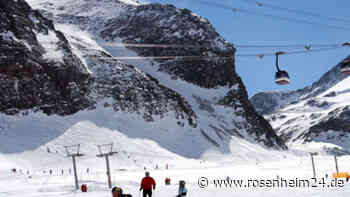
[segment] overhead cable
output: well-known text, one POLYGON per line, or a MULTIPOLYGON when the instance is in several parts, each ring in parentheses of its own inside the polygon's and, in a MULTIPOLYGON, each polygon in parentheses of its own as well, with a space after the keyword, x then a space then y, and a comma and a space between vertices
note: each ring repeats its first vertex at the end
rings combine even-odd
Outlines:
POLYGON ((217 7, 218 8, 229 10, 233 12, 239 12, 251 15, 260 16, 268 18, 276 19, 281 20, 298 23, 319 26, 321 26, 336 29, 346 30, 350 30, 350 28, 340 26, 332 25, 310 21, 302 19, 298 19, 287 17, 280 16, 262 13, 257 12, 248 10, 246 9, 232 7, 228 5, 218 3, 204 0, 196 0, 192 2, 196 2, 204 5, 217 7))
MULTIPOLYGON (((107 59, 122 60, 165 60, 169 59, 180 60, 200 60, 227 59, 232 59, 232 56, 205 56, 201 55, 203 56, 124 56, 104 57, 98 58, 100 57, 95 57, 93 58, 109 60, 107 59)), ((305 50, 292 51, 288 51, 283 54, 297 54, 315 52, 319 52, 333 50, 345 47, 349 47, 350 43, 346 42, 346 43, 339 45, 335 45, 332 47, 322 48, 318 48, 314 49, 310 47, 305 47, 304 45, 305 50)), ((262 58, 265 56, 273 56, 276 54, 274 53, 266 53, 244 54, 239 54, 239 53, 235 55, 238 57, 258 57, 262 58)), ((17 58, 19 57, 9 56, 2 56, 0 59, 4 59, 7 61, 0 61, 1 62, 3 63, 8 62, 14 62, 15 60, 8 61, 10 60, 7 58, 17 58)), ((92 49, 90 50, 94 50, 98 51, 100 50, 92 49)))
MULTIPOLYGON (((112 42, 108 43, 105 43, 101 46, 120 47, 141 48, 209 48, 213 46, 205 45, 178 45, 168 44, 146 43, 137 44, 131 43, 125 43, 112 42)), ((331 47, 335 47, 344 45, 345 44, 341 44, 337 43, 339 44, 294 44, 272 45, 248 45, 236 44, 238 45, 232 44, 236 48, 288 48, 312 48, 331 47)), ((1 46, 0 44, 0 48, 9 49, 22 49, 27 47, 17 47, 1 46)), ((80 49, 78 50, 95 51, 101 51, 104 49, 93 49, 83 48, 85 49, 80 49)), ((46 49, 55 49, 57 48, 49 47, 46 49)))
POLYGON ((309 16, 314 17, 321 18, 329 20, 338 21, 349 23, 350 23, 350 20, 344 18, 336 17, 329 16, 317 13, 301 10, 289 8, 278 6, 272 4, 266 3, 262 3, 261 1, 251 0, 242 0, 250 3, 252 3, 260 7, 264 7, 281 11, 286 11, 291 13, 300 14, 305 16, 309 16))
MULTIPOLYGON (((343 48, 343 46, 339 46, 337 47, 325 48, 317 49, 303 50, 293 51, 289 51, 285 52, 282 54, 280 55, 286 55, 299 54, 315 52, 320 52, 334 50, 338 49, 343 48)), ((274 56, 276 55, 275 51, 274 53, 270 53, 250 54, 238 54, 235 56, 240 57, 257 57, 262 58, 266 56, 274 56)))

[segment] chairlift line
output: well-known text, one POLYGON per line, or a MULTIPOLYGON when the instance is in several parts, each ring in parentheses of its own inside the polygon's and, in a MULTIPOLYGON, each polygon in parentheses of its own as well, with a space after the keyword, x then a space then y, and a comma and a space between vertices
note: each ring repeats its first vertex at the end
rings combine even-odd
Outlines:
MULTIPOLYGON (((160 44, 150 44, 152 43, 144 44, 120 43, 112 43, 114 42, 110 43, 102 44, 102 46, 120 47, 124 47, 126 46, 130 47, 143 48, 212 48, 212 46, 206 45, 192 45, 160 44)), ((246 45, 236 44, 238 45, 233 44, 234 49, 235 48, 257 48, 255 49, 264 48, 316 48, 329 47, 333 47, 344 46, 344 44, 297 44, 275 45, 246 45)), ((15 47, 1 46, 0 44, 0 49, 22 49, 27 47, 15 47)), ((105 49, 81 49, 79 50, 94 51, 101 51, 105 49)), ((46 49, 58 49, 54 47, 53 47, 49 47, 46 49)))
POLYGON ((314 48, 331 47, 335 47, 342 46, 342 44, 303 44, 305 45, 297 44, 288 44, 286 45, 234 45, 235 48, 314 48))
POLYGON ((104 43, 106 44, 102 44, 102 46, 120 47, 124 47, 141 48, 200 48, 207 47, 204 45, 188 45, 170 44, 146 44, 128 43, 104 43))
POLYGON ((251 15, 253 15, 262 17, 275 19, 287 21, 297 23, 307 24, 317 26, 321 26, 336 29, 346 30, 350 30, 350 28, 340 26, 332 25, 310 21, 302 19, 297 19, 288 17, 273 15, 264 13, 260 13, 255 11, 252 11, 245 9, 240 8, 232 7, 228 5, 218 3, 204 0, 197 0, 192 2, 197 2, 197 3, 209 6, 213 6, 219 8, 229 10, 235 13, 235 12, 239 12, 251 15))
MULTIPOLYGON (((159 60, 176 59, 184 61, 185 60, 200 60, 221 59, 232 59, 232 56, 217 56, 213 57, 207 56, 113 56, 115 57, 105 58, 101 58, 95 57, 98 59, 109 60, 107 59, 114 60, 159 60)), ((294 54, 300 54, 314 52, 319 52, 333 50, 342 48, 347 45, 340 45, 336 47, 316 49, 293 51, 285 52, 285 55, 294 54)), ((239 57, 258 57, 262 58, 266 56, 275 56, 276 53, 255 53, 253 54, 237 54, 234 56, 239 57)), ((7 60, 2 62, 0 57, 0 62, 3 63, 8 63, 17 62, 17 60, 9 60, 6 58, 1 58, 7 60)))
MULTIPOLYGON (((197 60, 195 59, 201 60, 213 58, 218 59, 232 59, 232 56, 217 56, 213 57, 207 56, 118 56, 113 56, 115 57, 105 58, 97 58, 100 59, 105 59, 126 60, 154 60, 158 59, 159 60, 173 59, 186 60, 186 59, 193 60, 197 60)), ((326 45, 305 45, 309 47, 304 46, 305 50, 293 51, 285 52, 282 54, 299 54, 313 52, 319 52, 333 50, 345 47, 350 47, 350 42, 346 42, 342 44, 326 45), (334 47, 322 48, 312 49, 312 46, 316 46, 320 47, 327 46, 332 46, 334 47)), ((275 53, 257 53, 253 54, 237 54, 234 56, 239 57, 258 57, 262 58, 266 56, 274 56, 277 54, 275 53)), ((15 60, 10 60, 7 58, 14 58, 14 56, 3 56, 1 58, 0 56, 0 61, 1 63, 5 63, 18 62, 15 60), (7 61, 1 61, 1 59, 5 59, 7 61)), ((251 46, 272 47, 273 45, 267 46, 269 45, 236 45, 239 46, 251 46)), ((99 51, 101 50, 93 49, 85 49, 88 50, 92 50, 99 51)), ((286 45, 278 45, 281 46, 288 46, 286 45)), ((296 46, 303 46, 301 45, 293 45, 296 46)))
POLYGON ((163 60, 172 59, 187 60, 185 59, 192 60, 202 60, 214 58, 216 59, 229 58, 230 58, 231 60, 232 56, 223 56, 219 57, 219 56, 214 57, 204 56, 118 56, 113 56, 115 57, 107 58, 97 58, 100 59, 105 59, 126 60, 163 60))
POLYGON ((259 7, 264 7, 272 9, 275 9, 280 11, 283 10, 287 12, 304 15, 304 16, 308 16, 322 18, 329 20, 338 21, 348 23, 350 23, 350 20, 348 20, 344 18, 328 16, 317 13, 301 10, 289 8, 277 6, 272 4, 267 3, 263 3, 255 0, 242 0, 248 2, 255 4, 259 7))
MULTIPOLYGON (((306 53, 317 52, 321 52, 326 51, 339 49, 345 47, 343 46, 339 46, 335 47, 325 48, 305 50, 293 51, 285 52, 284 56, 285 55, 300 54, 306 53)), ((275 53, 256 53, 252 54, 238 54, 235 56, 240 57, 258 57, 262 58, 266 56, 274 56, 277 54, 275 53)))
MULTIPOLYGON (((278 58, 280 55, 297 54, 313 52, 318 52, 338 49, 344 47, 349 47, 350 43, 348 42, 343 44, 336 47, 326 48, 315 49, 311 49, 311 47, 307 48, 305 46, 305 50, 296 51, 282 52, 259 54, 236 54, 237 57, 257 57, 262 58, 266 56, 276 55, 276 67, 277 71, 275 74, 275 83, 279 85, 288 85, 290 82, 290 78, 288 72, 284 70, 280 70, 279 65, 279 60, 278 58)), ((232 59, 235 57, 233 56, 217 56, 213 57, 207 56, 131 56, 127 56, 104 58, 96 58, 99 59, 124 60, 162 60, 171 59, 175 60, 177 59, 182 61, 187 60, 212 60, 213 58, 218 59, 232 59)), ((346 75, 350 75, 350 58, 344 60, 341 65, 340 71, 346 75)), ((7 60, 2 62, 0 57, 0 63, 6 63, 17 62, 15 61, 11 61, 7 60)), ((65 146, 66 150, 70 146, 65 146)))
MULTIPOLYGON (((107 58, 97 58, 100 59, 105 59, 126 60, 148 60, 157 59, 161 60, 172 59, 187 60, 185 59, 194 60, 201 60, 214 58, 217 59, 232 59, 232 56, 217 56, 213 57, 205 56, 119 56, 121 57, 113 56, 115 57, 107 58)), ((304 50, 284 52, 283 55, 296 54, 300 54, 314 52, 319 52, 333 50, 337 49, 342 48, 344 47, 344 43, 343 45, 339 45, 336 47, 327 48, 315 49, 306 49, 304 50)), ((237 54, 234 56, 239 57, 259 57, 270 56, 274 56, 277 54, 275 53, 257 53, 255 54, 237 54)))
POLYGON ((250 11, 245 9, 241 9, 235 8, 233 11, 241 12, 244 13, 257 16, 261 16, 267 18, 279 19, 280 20, 292 22, 297 23, 302 23, 316 26, 320 26, 332 28, 337 29, 346 30, 350 30, 350 28, 339 26, 326 24, 320 23, 315 22, 302 19, 298 19, 281 16, 273 15, 272 14, 260 13, 254 11, 250 11))

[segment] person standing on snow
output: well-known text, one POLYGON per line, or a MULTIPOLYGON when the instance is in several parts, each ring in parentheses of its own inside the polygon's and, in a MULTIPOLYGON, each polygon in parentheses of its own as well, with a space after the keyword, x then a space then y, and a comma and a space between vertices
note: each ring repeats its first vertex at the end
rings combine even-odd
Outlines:
POLYGON ((142 180, 141 182, 140 191, 143 190, 143 197, 152 197, 152 186, 154 191, 155 189, 156 183, 154 179, 151 176, 150 178, 150 174, 149 172, 145 172, 145 176, 142 180))
POLYGON ((179 183, 179 188, 177 197, 185 197, 187 194, 187 189, 185 187, 185 181, 181 180, 179 183))

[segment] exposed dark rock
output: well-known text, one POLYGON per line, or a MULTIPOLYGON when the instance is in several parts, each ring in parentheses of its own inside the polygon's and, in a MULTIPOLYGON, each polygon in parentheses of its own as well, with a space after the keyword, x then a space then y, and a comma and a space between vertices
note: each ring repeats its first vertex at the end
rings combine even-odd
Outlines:
POLYGON ((309 118, 313 120, 318 118, 322 116, 322 114, 320 113, 312 113, 309 118))
POLYGON ((175 45, 198 46, 198 48, 191 47, 171 48, 154 48, 150 49, 138 48, 130 48, 142 56, 209 56, 213 58, 203 59, 193 58, 193 60, 182 61, 181 58, 174 60, 160 61, 159 70, 205 88, 212 88, 220 86, 232 85, 236 83, 234 68, 232 64, 232 58, 225 59, 220 57, 232 57, 234 53, 234 47, 223 40, 207 20, 197 16, 187 9, 176 9, 173 5, 150 4, 133 7, 120 17, 110 20, 106 23, 105 28, 101 33, 101 37, 107 40, 114 40, 118 38, 122 38, 123 42, 136 44, 149 43, 175 45))
POLYGON ((215 146, 218 147, 220 147, 220 145, 213 139, 208 135, 206 134, 204 130, 200 129, 201 134, 211 143, 215 146))
POLYGON ((26 110, 30 109, 42 111, 47 114, 56 114, 65 115, 74 113, 91 105, 92 101, 88 98, 89 86, 91 82, 91 78, 87 70, 79 59, 72 52, 68 43, 63 34, 55 30, 52 22, 43 17, 38 11, 32 10, 24 0, 10 0, 6 1, 0 1, 0 52, 1 56, 0 67, 0 112, 8 114, 13 114, 17 113, 21 110, 26 110), (46 49, 44 45, 49 43, 39 43, 37 36, 53 36, 57 40, 50 40, 50 44, 56 48, 46 49), (51 59, 46 57, 47 50, 52 50, 62 54, 61 59, 51 59))
POLYGON ((327 117, 317 124, 310 127, 309 132, 311 134, 317 134, 321 132, 334 131, 350 132, 350 109, 347 107, 342 109, 342 111, 337 110, 332 113, 328 114, 331 115, 327 117))
POLYGON ((234 89, 227 93, 227 94, 223 99, 218 102, 225 106, 233 107, 236 111, 235 116, 243 116, 247 120, 246 124, 242 125, 247 131, 248 133, 257 135, 257 139, 265 139, 261 141, 267 146, 273 146, 276 144, 284 149, 288 148, 284 145, 284 141, 279 138, 269 123, 261 116, 257 113, 252 105, 248 99, 248 95, 245 89, 244 85, 239 76, 235 76, 238 82, 238 88, 234 89), (261 136, 265 136, 265 138, 261 136))
POLYGON ((335 97, 337 95, 336 92, 333 91, 329 93, 325 95, 323 96, 325 97, 335 97))
POLYGON ((199 104, 199 109, 202 110, 206 111, 210 113, 212 113, 216 110, 213 107, 211 102, 209 101, 196 96, 193 96, 199 104))
POLYGON ((321 102, 317 100, 313 99, 309 99, 306 103, 306 105, 311 106, 309 107, 313 107, 324 108, 330 106, 330 105, 331 104, 326 101, 321 101, 321 102))

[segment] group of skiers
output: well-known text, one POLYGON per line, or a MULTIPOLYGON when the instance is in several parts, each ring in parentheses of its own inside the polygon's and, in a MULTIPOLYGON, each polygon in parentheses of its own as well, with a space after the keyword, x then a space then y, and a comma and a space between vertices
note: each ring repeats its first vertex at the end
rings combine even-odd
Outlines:
MULTIPOLYGON (((156 184, 155 180, 151 177, 149 172, 145 172, 145 176, 146 177, 142 178, 139 191, 143 193, 143 197, 152 197, 152 191, 156 189, 156 184)), ((176 197, 186 197, 187 193, 188 190, 185 187, 185 181, 181 180, 179 183, 178 195, 177 193, 176 197)), ((112 193, 113 197, 133 197, 129 194, 123 194, 123 191, 121 187, 117 187, 117 186, 112 188, 112 193)))
MULTIPOLYGON (((143 197, 152 197, 152 191, 156 189, 156 184, 155 180, 151 177, 149 172, 145 172, 145 176, 141 181, 140 187, 139 191, 142 191, 143 195, 143 197)), ((177 196, 175 197, 184 197, 186 196, 188 191, 185 187, 185 181, 181 180, 179 183, 179 187, 177 196)), ((132 196, 129 194, 123 194, 122 192, 123 190, 119 187, 115 187, 112 189, 112 193, 114 197, 119 197, 132 196)))
MULTIPOLYGON (((140 189, 138 190, 143 191, 143 197, 152 197, 152 188, 154 191, 156 187, 156 183, 155 180, 151 177, 149 172, 145 172, 145 177, 141 180, 140 189)), ((185 181, 181 180, 179 183, 179 188, 177 197, 184 197, 187 195, 187 191, 188 191, 185 187, 185 181)))

